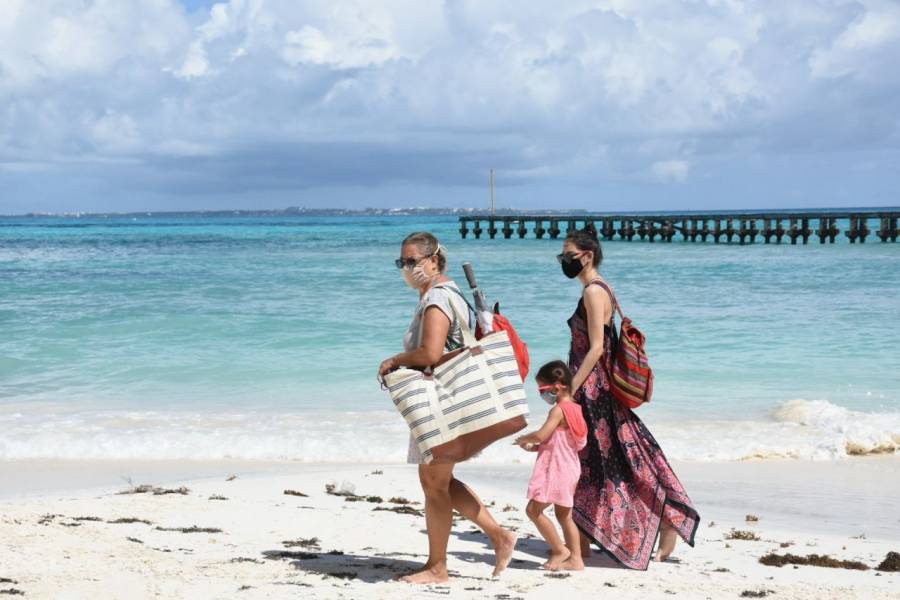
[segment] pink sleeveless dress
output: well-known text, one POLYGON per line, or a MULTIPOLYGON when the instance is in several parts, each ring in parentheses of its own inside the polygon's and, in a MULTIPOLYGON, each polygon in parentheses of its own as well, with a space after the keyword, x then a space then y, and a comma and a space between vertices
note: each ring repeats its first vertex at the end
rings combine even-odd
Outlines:
POLYGON ((581 474, 579 451, 586 446, 587 426, 583 418, 581 406, 573 402, 563 402, 558 405, 563 411, 569 429, 557 428, 546 441, 539 446, 538 453, 528 488, 527 496, 529 500, 572 508, 575 490, 581 474))

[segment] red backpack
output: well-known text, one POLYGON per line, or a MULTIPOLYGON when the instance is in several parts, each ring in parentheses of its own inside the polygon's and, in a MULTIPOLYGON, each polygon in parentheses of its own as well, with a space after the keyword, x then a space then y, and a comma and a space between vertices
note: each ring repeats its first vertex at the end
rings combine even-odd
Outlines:
MULTIPOLYGON (((596 280, 591 282, 599 285, 605 289, 609 295, 615 311, 619 314, 621 322, 617 345, 612 351, 611 372, 604 364, 610 384, 612 395, 623 406, 634 409, 651 400, 653 386, 653 375, 645 349, 645 336, 623 313, 611 289, 602 281, 596 280)), ((609 325, 613 326, 614 315, 609 325)))
MULTIPOLYGON (((530 368, 530 358, 527 345, 518 335, 515 329, 506 317, 500 314, 499 301, 493 307, 493 332, 506 331, 517 361, 518 368, 523 381, 525 381, 530 368)), ((462 293, 454 287, 447 287, 446 289, 456 292, 463 300, 471 312, 477 314, 476 310, 462 293)), ((481 340, 485 335, 481 328, 480 324, 476 324, 475 335, 477 340, 481 340)))
MULTIPOLYGON (((518 335, 515 329, 506 317, 500 314, 499 303, 495 303, 493 313, 493 332, 506 331, 517 361, 520 374, 524 382, 529 371, 530 363, 530 358, 527 345, 518 335)), ((476 329, 476 338, 481 339, 484 335, 479 325, 476 329)))

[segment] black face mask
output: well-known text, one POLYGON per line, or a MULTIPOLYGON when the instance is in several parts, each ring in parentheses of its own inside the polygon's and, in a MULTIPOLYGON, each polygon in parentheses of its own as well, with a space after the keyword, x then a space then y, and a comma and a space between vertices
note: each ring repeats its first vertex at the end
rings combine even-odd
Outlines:
POLYGON ((584 266, 579 259, 574 258, 570 260, 562 262, 561 267, 565 276, 572 279, 578 276, 583 269, 584 266))

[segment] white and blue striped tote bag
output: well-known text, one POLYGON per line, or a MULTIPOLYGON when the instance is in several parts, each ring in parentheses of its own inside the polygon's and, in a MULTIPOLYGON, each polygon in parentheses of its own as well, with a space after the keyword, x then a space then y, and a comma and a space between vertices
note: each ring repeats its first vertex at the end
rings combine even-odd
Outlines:
POLYGON ((384 382, 397 409, 407 422, 413 437, 427 464, 435 458, 435 449, 466 435, 512 420, 517 420, 515 427, 507 432, 499 427, 499 435, 507 435, 525 426, 524 418, 528 413, 527 400, 515 355, 506 332, 501 331, 487 335, 477 342, 465 319, 458 314, 466 347, 445 362, 435 367, 430 374, 417 370, 402 368, 384 375, 384 382))

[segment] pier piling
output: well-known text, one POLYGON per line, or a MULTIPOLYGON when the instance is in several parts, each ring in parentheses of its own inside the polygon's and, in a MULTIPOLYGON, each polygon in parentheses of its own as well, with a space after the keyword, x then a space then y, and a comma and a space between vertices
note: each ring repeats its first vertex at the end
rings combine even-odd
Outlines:
POLYGON ((780 244, 786 235, 792 245, 807 244, 814 234, 821 244, 832 243, 842 234, 837 221, 846 219, 848 224, 843 234, 852 243, 863 243, 872 231, 867 224, 869 220, 877 219, 879 227, 873 232, 883 242, 896 242, 900 230, 898 226, 899 209, 874 210, 843 212, 829 210, 766 213, 676 214, 601 215, 595 214, 546 216, 514 215, 476 215, 460 217, 459 235, 465 240, 471 232, 475 239, 480 239, 484 230, 494 240, 501 231, 504 239, 511 239, 515 233, 521 240, 527 237, 530 223, 534 223, 533 230, 535 239, 543 239, 546 234, 557 240, 562 232, 560 225, 564 221, 566 234, 582 227, 593 225, 599 236, 608 241, 616 240, 631 241, 636 237, 649 243, 662 242, 671 243, 679 234, 683 242, 707 242, 710 237, 715 244, 738 242, 742 245, 755 243, 760 235, 766 244, 776 242, 780 244), (483 228, 482 221, 487 222, 487 229, 483 228))
POLYGON ((550 228, 549 232, 552 239, 557 239, 560 233, 560 231, 557 220, 551 220, 550 224, 550 228))

